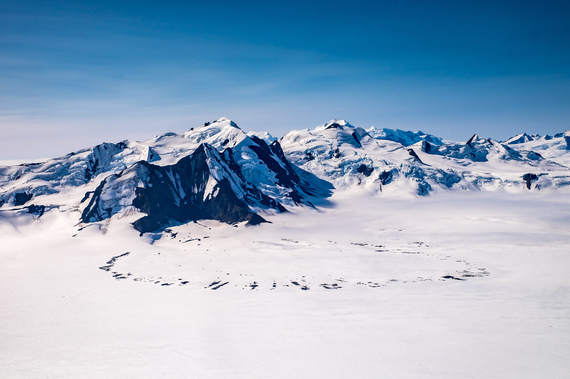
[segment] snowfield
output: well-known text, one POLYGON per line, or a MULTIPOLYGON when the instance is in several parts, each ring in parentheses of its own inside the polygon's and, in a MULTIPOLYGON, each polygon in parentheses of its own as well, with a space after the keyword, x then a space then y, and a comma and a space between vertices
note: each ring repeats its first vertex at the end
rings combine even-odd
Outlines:
POLYGON ((371 192, 356 187, 337 192, 317 208, 297 207, 288 212, 263 216, 271 222, 249 227, 204 221, 173 227, 161 234, 146 233, 142 238, 130 223, 136 214, 105 224, 93 224, 77 231, 78 212, 52 210, 41 217, 4 215, 0 219, 0 321, 0 377, 5 378, 471 378, 567 378, 570 374, 570 198, 565 192, 443 192, 426 197, 371 192))

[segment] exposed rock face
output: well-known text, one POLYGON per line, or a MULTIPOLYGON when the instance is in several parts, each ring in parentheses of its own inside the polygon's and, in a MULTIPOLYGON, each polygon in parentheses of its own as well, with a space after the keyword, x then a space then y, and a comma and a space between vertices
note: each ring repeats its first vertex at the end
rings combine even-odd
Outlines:
POLYGON ((421 160, 417 154, 414 150, 410 148, 408 151, 409 155, 413 157, 415 161, 416 161, 421 164, 424 164, 421 160))
POLYGON ((525 185, 527 189, 531 189, 531 186, 532 182, 538 180, 538 176, 534 174, 530 173, 529 173, 522 175, 523 180, 525 181, 525 185))
POLYGON ((373 168, 368 166, 364 164, 361 164, 361 165, 357 167, 357 172, 361 173, 365 176, 368 177, 371 175, 374 170, 373 168))
POLYGON ((23 205, 32 199, 33 195, 29 193, 22 192, 20 193, 16 193, 14 197, 14 205, 17 206, 23 205))

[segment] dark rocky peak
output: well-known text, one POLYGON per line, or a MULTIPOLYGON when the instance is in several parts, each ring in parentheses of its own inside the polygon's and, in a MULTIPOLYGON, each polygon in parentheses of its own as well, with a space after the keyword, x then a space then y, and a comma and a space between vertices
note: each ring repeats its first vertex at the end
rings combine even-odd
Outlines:
POLYGON ((474 134, 466 143, 467 146, 473 147, 473 144, 479 140, 479 136, 476 134, 474 134))
POLYGON ((489 147, 501 145, 500 143, 489 138, 485 139, 476 134, 475 134, 464 144, 467 146, 474 149, 482 147, 487 148, 489 147))
POLYGON ((149 178, 146 186, 136 189, 136 196, 132 204, 147 215, 136 221, 133 226, 141 232, 161 230, 174 224, 181 224, 202 219, 213 219, 232 224, 244 221, 256 223, 265 221, 249 209, 247 195, 264 197, 245 187, 243 182, 233 174, 228 166, 224 164, 223 159, 213 147, 203 144, 191 155, 182 159, 173 166, 161 167, 147 164, 149 171, 149 178))

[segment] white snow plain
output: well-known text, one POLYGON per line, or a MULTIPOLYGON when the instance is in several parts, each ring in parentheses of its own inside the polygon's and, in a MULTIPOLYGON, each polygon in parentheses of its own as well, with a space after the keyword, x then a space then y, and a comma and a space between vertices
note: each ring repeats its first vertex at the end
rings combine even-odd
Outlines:
POLYGON ((566 378, 570 376, 570 199, 565 192, 444 192, 423 198, 393 194, 370 194, 358 188, 336 192, 319 210, 297 207, 290 213, 265 216, 271 223, 252 227, 234 226, 208 221, 175 227, 156 241, 151 234, 139 237, 127 216, 102 226, 96 223, 77 232, 78 212, 49 211, 41 219, 0 216, 0 378, 566 378))

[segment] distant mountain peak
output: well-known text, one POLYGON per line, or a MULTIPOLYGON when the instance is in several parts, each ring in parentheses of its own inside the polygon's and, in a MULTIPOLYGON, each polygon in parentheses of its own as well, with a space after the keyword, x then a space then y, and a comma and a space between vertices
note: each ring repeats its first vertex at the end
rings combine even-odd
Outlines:
POLYGON ((341 120, 333 119, 328 122, 315 128, 315 130, 322 130, 339 128, 346 127, 351 128, 355 128, 355 127, 345 120, 341 120))
POLYGON ((508 140, 504 142, 507 144, 519 144, 528 142, 536 140, 540 138, 540 134, 536 134, 530 135, 526 133, 522 133, 508 139, 508 140))
POLYGON ((392 141, 397 142, 405 146, 408 146, 424 141, 428 142, 434 145, 442 145, 443 141, 439 138, 429 134, 424 133, 421 131, 416 132, 385 128, 378 129, 373 126, 366 130, 366 131, 370 136, 376 139, 384 140, 388 140, 392 141))
POLYGON ((239 129, 241 129, 235 122, 230 119, 225 117, 221 117, 214 121, 210 123, 210 122, 205 123, 204 126, 205 127, 212 125, 218 124, 221 126, 228 126, 233 127, 239 129))

